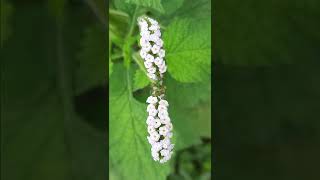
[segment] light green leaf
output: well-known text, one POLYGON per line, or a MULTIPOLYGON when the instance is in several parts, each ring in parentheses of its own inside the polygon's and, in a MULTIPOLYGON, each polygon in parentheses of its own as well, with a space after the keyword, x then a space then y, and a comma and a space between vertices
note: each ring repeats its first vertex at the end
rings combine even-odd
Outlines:
POLYGON ((169 111, 172 122, 175 130, 178 134, 177 141, 175 149, 181 149, 194 144, 200 143, 200 137, 203 136, 207 137, 211 137, 211 104, 210 102, 198 104, 198 106, 192 108, 184 107, 184 104, 182 104, 172 101, 168 98, 168 102, 170 103, 170 107, 169 111))
POLYGON ((76 93, 78 94, 83 92, 91 88, 104 84, 107 80, 107 76, 106 71, 107 73, 106 41, 105 35, 104 31, 101 26, 95 25, 86 29, 82 43, 82 51, 78 55, 78 59, 79 63, 76 69, 76 93))
POLYGON ((183 82, 194 82, 201 81, 206 79, 210 76, 211 72, 211 30, 210 19, 198 19, 196 20, 188 18, 183 19, 178 19, 172 22, 167 28, 164 34, 164 45, 166 52, 166 58, 168 66, 168 70, 171 75, 177 80, 183 82))
POLYGON ((133 91, 135 91, 143 88, 149 85, 150 83, 150 81, 145 73, 145 72, 140 69, 137 69, 134 76, 134 80, 133 91))
POLYGON ((161 0, 126 0, 127 3, 136 4, 136 5, 146 7, 151 8, 160 12, 160 13, 164 13, 164 9, 161 3, 161 0))
POLYGON ((128 72, 121 64, 115 64, 113 73, 110 79, 110 91, 109 95, 110 99, 109 104, 110 113, 109 130, 110 128, 109 137, 109 152, 110 160, 109 164, 112 168, 122 179, 139 180, 161 180, 165 179, 169 172, 169 164, 163 164, 153 161, 150 152, 150 146, 147 141, 146 137, 147 137, 146 125, 145 121, 147 116, 146 109, 146 105, 139 102, 133 97, 131 92, 132 80, 131 75, 132 71, 128 72))
POLYGON ((166 14, 170 14, 174 12, 180 7, 181 7, 184 1, 185 0, 162 0, 162 2, 164 9, 166 13, 166 14))

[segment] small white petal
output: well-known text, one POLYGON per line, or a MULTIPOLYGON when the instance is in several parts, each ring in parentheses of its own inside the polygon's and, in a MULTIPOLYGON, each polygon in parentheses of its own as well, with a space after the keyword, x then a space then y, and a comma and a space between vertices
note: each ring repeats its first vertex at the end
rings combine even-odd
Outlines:
POLYGON ((146 61, 152 61, 150 62, 154 61, 154 57, 150 54, 147 54, 145 58, 146 61))
POLYGON ((153 63, 149 61, 145 61, 144 64, 146 68, 151 68, 153 64, 153 63))
POLYGON ((160 47, 164 46, 163 45, 163 40, 159 38, 155 43, 160 47))
POLYGON ((160 135, 156 132, 152 132, 150 135, 151 140, 156 141, 158 141, 160 137, 160 135))
POLYGON ((167 101, 163 99, 162 98, 159 102, 159 105, 163 105, 168 107, 169 106, 168 101, 167 101))
POLYGON ((152 47, 150 43, 148 43, 150 42, 146 43, 142 46, 142 50, 146 52, 150 51, 152 47))
POLYGON ((151 50, 153 54, 157 54, 159 52, 160 48, 159 46, 155 44, 154 46, 153 44, 153 48, 152 46, 151 50))
POLYGON ((147 75, 150 79, 155 80, 157 80, 157 76, 156 75, 152 73, 148 73, 147 75))
POLYGON ((161 124, 160 119, 155 119, 154 128, 156 128, 160 127, 161 124))
POLYGON ((148 97, 146 102, 150 104, 154 104, 158 102, 158 101, 157 97, 151 96, 148 97))
POLYGON ((161 34, 160 30, 155 30, 157 31, 153 31, 155 32, 151 35, 154 35, 158 37, 162 36, 161 35, 161 34))
POLYGON ((147 107, 147 112, 152 111, 150 110, 155 110, 156 108, 154 104, 149 104, 147 107))
POLYGON ((147 54, 146 51, 142 50, 140 50, 140 55, 143 60, 145 58, 147 54))
POLYGON ((159 72, 162 74, 166 72, 167 68, 167 66, 165 66, 160 68, 159 67, 159 72))
POLYGON ((165 57, 165 51, 166 50, 162 49, 158 51, 160 52, 158 54, 160 58, 161 56, 161 58, 165 57))
POLYGON ((152 66, 148 68, 147 69, 148 73, 151 73, 152 74, 156 72, 156 68, 152 66))
POLYGON ((159 66, 164 62, 162 58, 158 57, 157 56, 154 60, 154 63, 158 66, 159 66))
POLYGON ((151 134, 155 132, 156 131, 154 127, 152 126, 148 126, 148 130, 149 134, 151 134))
POLYGON ((154 123, 155 120, 153 116, 148 116, 147 120, 146 121, 147 124, 153 126, 155 122, 154 123))

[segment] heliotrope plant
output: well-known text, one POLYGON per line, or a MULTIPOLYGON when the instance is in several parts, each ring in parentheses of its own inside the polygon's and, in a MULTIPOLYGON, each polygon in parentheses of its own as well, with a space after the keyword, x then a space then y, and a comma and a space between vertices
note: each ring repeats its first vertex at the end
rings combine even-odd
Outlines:
POLYGON ((149 17, 144 16, 138 18, 138 24, 140 28, 140 33, 141 37, 140 42, 141 49, 140 51, 140 55, 144 60, 144 64, 146 68, 148 73, 148 77, 153 81, 152 86, 152 95, 148 97, 146 102, 150 105, 147 106, 147 111, 149 115, 146 122, 148 126, 148 130, 149 136, 147 137, 148 141, 151 145, 151 154, 154 160, 163 163, 167 161, 171 158, 173 152, 172 151, 174 146, 170 140, 172 136, 172 132, 173 126, 170 119, 168 112, 168 108, 169 104, 165 99, 165 89, 163 85, 163 74, 166 72, 167 68, 166 64, 164 60, 165 54, 165 50, 161 47, 163 47, 163 41, 161 37, 160 27, 157 21, 149 17))

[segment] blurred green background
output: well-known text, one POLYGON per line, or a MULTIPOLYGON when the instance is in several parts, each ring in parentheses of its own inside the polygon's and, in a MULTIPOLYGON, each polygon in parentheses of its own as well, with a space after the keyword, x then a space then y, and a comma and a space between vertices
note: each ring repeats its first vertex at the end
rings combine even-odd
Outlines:
POLYGON ((213 87, 212 91, 213 99, 213 129, 214 169, 216 179, 261 180, 279 179, 284 180, 288 179, 293 180, 304 179, 313 180, 320 179, 319 171, 320 149, 320 115, 319 111, 320 93, 320 45, 320 26, 319 22, 320 12, 320 4, 318 0, 292 1, 279 1, 275 0, 265 1, 243 0, 244 1, 224 0, 214 2, 213 32, 214 38, 213 44, 214 50, 213 87))
MULTIPOLYGON (((108 137, 109 124, 107 120, 109 83, 108 76, 111 72, 108 67, 108 36, 107 31, 110 24, 107 17, 108 3, 102 0, 33 0, 27 1, 7 0, 1 2, 1 180, 38 180, 49 179, 55 180, 72 179, 79 180, 116 178, 121 180, 122 172, 118 174, 115 166, 109 167, 109 150, 111 137, 108 137)), ((181 135, 178 140, 178 133, 174 133, 178 141, 174 157, 167 166, 165 176, 159 175, 158 179, 166 179, 167 175, 171 179, 207 179, 211 176, 210 101, 210 71, 206 70, 204 75, 196 69, 191 78, 178 74, 174 76, 189 82, 182 84, 168 75, 168 95, 174 116, 179 116, 180 125, 174 125, 181 135), (197 98, 191 98, 191 92, 198 94, 197 98), (175 88, 181 92, 181 96, 176 96, 175 88)), ((140 104, 145 101, 145 96, 149 94, 148 86, 142 81, 136 81, 133 95, 140 104)), ((198 57, 205 57, 206 63, 210 63, 210 37, 204 45, 206 49, 205 54, 198 57)), ((116 75, 121 60, 119 56, 115 63, 111 65, 112 74, 116 75)), ((183 21, 175 21, 178 28, 183 22, 190 27, 194 23, 187 19, 183 21)), ((191 0, 183 6, 182 0, 177 2, 176 10, 180 7, 189 8, 191 0)), ((148 147, 141 146, 142 151, 148 151, 144 158, 151 158, 148 147)), ((181 11, 181 17, 188 18, 189 15, 181 11)), ((138 79, 144 74, 138 72, 134 79, 138 79)), ((171 1, 167 1, 166 9, 170 10, 171 1)), ((210 23, 207 22, 206 31, 210 32, 210 23)), ((189 34, 195 37, 199 36, 192 30, 189 34)), ((144 114, 138 119, 144 123, 144 114)), ((167 22, 163 21, 167 25, 171 22, 167 16, 167 22)), ((151 179, 142 174, 141 178, 151 179)), ((157 175, 156 171, 148 172, 157 175)), ((128 152, 125 147, 122 152, 128 152)), ((171 28, 171 35, 175 28, 171 28)), ((199 62, 199 69, 203 63, 199 62)), ((156 13, 156 17, 162 16, 156 13)), ((144 126, 142 132, 146 132, 144 126)))

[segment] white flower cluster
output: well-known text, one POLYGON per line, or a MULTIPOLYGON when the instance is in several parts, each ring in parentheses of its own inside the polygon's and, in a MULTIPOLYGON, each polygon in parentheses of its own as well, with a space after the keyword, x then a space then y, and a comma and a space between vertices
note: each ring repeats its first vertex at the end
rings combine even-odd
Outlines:
POLYGON ((148 126, 148 130, 149 136, 147 137, 148 141, 152 146, 151 151, 152 156, 155 161, 159 161, 161 163, 168 161, 171 157, 174 144, 171 144, 170 138, 172 137, 172 132, 173 126, 169 117, 168 112, 168 107, 169 105, 167 101, 159 97, 151 96, 147 99, 148 106, 147 111, 149 115, 146 122, 148 126))
POLYGON ((165 73, 167 69, 166 63, 165 62, 163 58, 165 57, 165 51, 166 50, 162 49, 163 44, 163 40, 161 38, 160 26, 159 26, 158 22, 148 17, 140 17, 139 19, 138 17, 138 22, 140 29, 140 33, 141 37, 140 42, 141 49, 140 52, 140 56, 145 60, 144 64, 147 69, 148 73, 148 77, 152 79, 153 80, 157 80, 163 77, 163 73, 165 73))
POLYGON ((146 102, 148 103, 147 110, 149 115, 146 122, 148 126, 148 130, 149 136, 147 137, 148 141, 151 145, 151 153, 154 160, 163 163, 167 161, 171 158, 174 145, 170 140, 172 136, 172 132, 173 126, 169 117, 168 110, 169 103, 164 99, 164 94, 160 91, 162 88, 157 86, 162 86, 162 82, 163 74, 166 72, 167 68, 166 64, 163 58, 165 57, 165 51, 166 50, 162 49, 163 43, 161 36, 160 27, 158 22, 148 17, 138 17, 138 22, 140 29, 140 36, 141 34, 140 44, 141 46, 140 55, 144 60, 144 64, 147 70, 149 78, 155 81, 153 89, 153 95, 149 97, 146 102))

